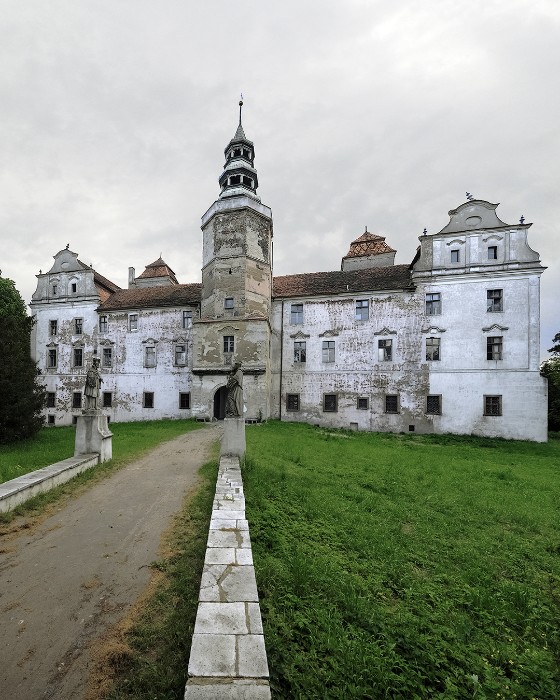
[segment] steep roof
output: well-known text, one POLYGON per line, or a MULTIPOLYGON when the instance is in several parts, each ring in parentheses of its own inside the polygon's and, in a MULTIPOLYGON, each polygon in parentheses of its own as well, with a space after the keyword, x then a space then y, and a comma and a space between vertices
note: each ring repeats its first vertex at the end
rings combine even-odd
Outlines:
POLYGON ((349 251, 345 257, 357 257, 373 255, 377 255, 389 252, 397 252, 386 243, 385 242, 385 237, 366 231, 351 243, 349 251))
POLYGON ((100 298, 101 303, 105 302, 112 294, 120 290, 121 288, 107 278, 101 275, 90 266, 84 263, 78 259, 77 261, 82 268, 83 269, 93 270, 94 274, 94 282, 100 298))
POLYGON ((201 283, 192 283, 190 284, 183 284, 125 289, 120 289, 113 294, 98 307, 100 311, 104 311, 126 309, 153 308, 192 305, 199 304, 201 299, 201 283))
POLYGON ((310 273, 282 276, 273 278, 273 294, 274 298, 326 295, 333 294, 401 289, 407 289, 413 287, 409 265, 395 265, 386 267, 368 268, 359 270, 310 273))
POLYGON ((178 284, 174 271, 170 268, 160 256, 156 261, 146 266, 145 271, 137 278, 141 279, 161 277, 168 277, 176 284, 178 284))

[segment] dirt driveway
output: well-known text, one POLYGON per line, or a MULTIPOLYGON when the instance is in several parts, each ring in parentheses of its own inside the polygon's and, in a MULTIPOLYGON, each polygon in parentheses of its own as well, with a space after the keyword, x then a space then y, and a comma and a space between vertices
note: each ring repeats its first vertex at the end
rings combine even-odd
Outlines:
POLYGON ((219 438, 219 428, 213 426, 193 431, 160 446, 146 456, 130 464, 74 498, 31 530, 11 528, 13 533, 0 537, 0 697, 12 700, 36 700, 48 698, 59 700, 79 700, 84 697, 90 665, 89 645, 122 617, 146 587, 150 578, 150 563, 156 559, 161 536, 180 507, 186 493, 196 485, 198 468, 209 458, 212 444, 219 438))

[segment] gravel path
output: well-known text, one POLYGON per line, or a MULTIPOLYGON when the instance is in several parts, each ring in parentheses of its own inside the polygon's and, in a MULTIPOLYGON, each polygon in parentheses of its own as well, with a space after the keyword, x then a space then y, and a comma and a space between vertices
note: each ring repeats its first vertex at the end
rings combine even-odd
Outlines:
POLYGON ((161 445, 153 451, 86 490, 41 522, 38 527, 27 529, 14 521, 9 533, 0 538, 0 697, 12 700, 80 700, 85 695, 90 662, 89 646, 123 616, 146 587, 150 578, 150 563, 156 559, 161 536, 181 506, 185 494, 196 485, 198 468, 209 459, 212 445, 219 437, 219 428, 212 426, 193 431, 161 445))

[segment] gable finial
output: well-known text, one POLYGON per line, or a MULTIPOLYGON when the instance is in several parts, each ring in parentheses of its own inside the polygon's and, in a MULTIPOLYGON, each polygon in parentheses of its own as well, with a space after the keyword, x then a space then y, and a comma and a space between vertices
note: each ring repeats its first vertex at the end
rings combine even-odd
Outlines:
POLYGON ((469 192, 466 192, 466 197, 468 201, 473 201, 474 199, 473 195, 469 192))
POLYGON ((365 228, 365 233, 368 233, 368 228, 366 223, 365 228))
POLYGON ((68 244, 67 242, 66 247, 66 248, 64 249, 69 250, 69 242, 68 244))
POLYGON ((428 228, 424 227, 423 232, 423 236, 426 236, 427 234, 427 229, 428 228))
POLYGON ((242 123, 242 107, 244 103, 243 100, 243 95, 241 92, 240 96, 239 107, 239 125, 243 124, 242 123))
POLYGON ((524 223, 525 219, 526 218, 522 215, 519 220, 519 222, 522 226, 524 223))

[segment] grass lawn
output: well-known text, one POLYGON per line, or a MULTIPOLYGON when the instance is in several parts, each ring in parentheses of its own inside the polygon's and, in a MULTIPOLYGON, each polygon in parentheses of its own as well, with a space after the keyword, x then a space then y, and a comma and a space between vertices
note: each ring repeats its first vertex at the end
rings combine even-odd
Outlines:
POLYGON ((301 424, 271 423, 247 428, 248 452, 244 483, 274 698, 457 698, 558 699, 560 692, 560 439, 543 444, 463 437, 371 434, 330 431, 301 424))

